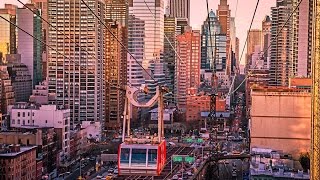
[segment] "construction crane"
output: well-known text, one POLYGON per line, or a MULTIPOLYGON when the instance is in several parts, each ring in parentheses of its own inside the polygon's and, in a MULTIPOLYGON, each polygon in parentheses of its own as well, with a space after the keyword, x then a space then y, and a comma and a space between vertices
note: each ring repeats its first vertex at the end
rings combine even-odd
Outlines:
POLYGON ((308 2, 312 3, 313 12, 312 23, 313 21, 312 30, 312 61, 311 59, 312 65, 312 79, 313 83, 312 96, 312 122, 311 120, 312 128, 311 136, 312 141, 311 152, 311 162, 310 166, 311 170, 311 175, 310 179, 315 180, 320 180, 320 0, 313 0, 308 2))

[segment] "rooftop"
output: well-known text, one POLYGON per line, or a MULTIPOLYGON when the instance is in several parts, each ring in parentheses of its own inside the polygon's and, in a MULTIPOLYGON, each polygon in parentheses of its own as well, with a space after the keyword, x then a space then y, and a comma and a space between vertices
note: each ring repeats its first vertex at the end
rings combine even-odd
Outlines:
POLYGON ((22 147, 15 145, 2 145, 2 148, 0 148, 0 158, 5 157, 14 157, 29 151, 37 148, 37 146, 22 146, 22 147), (15 147, 13 146, 19 147, 18 151, 12 151, 10 147, 15 147))

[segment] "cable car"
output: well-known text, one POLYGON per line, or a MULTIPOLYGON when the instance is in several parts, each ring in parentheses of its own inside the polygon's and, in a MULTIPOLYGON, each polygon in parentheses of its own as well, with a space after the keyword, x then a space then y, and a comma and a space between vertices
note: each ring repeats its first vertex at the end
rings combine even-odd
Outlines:
MULTIPOLYGON (((163 106, 163 96, 165 89, 158 86, 156 90, 156 94, 147 102, 139 102, 137 96, 138 93, 141 92, 139 89, 128 86, 126 88, 126 96, 123 117, 122 140, 122 144, 120 144, 118 151, 118 175, 130 175, 135 174, 151 176, 156 176, 160 174, 164 167, 166 162, 166 143, 163 137, 164 137, 163 106), (131 105, 142 108, 149 108, 154 106, 158 101, 158 132, 153 136, 146 136, 141 139, 141 135, 134 134, 135 137, 133 137, 130 132, 131 131, 130 127, 131 105)), ((142 86, 143 91, 147 92, 146 88, 142 86)))
POLYGON ((118 152, 118 165, 119 175, 130 175, 135 174, 159 176, 164 167, 166 162, 166 143, 167 142, 163 141, 155 144, 151 143, 143 144, 138 144, 125 142, 120 144, 118 152))

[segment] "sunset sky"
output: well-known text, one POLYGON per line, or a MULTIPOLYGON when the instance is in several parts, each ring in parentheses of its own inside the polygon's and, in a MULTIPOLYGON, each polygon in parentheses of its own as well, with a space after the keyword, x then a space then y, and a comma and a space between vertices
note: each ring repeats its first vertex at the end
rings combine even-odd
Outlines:
MULTIPOLYGON (((240 39, 240 55, 244 45, 246 37, 246 33, 249 27, 250 23, 254 10, 257 0, 238 0, 238 8, 236 18, 237 37, 241 38, 240 39)), ((191 0, 191 25, 196 29, 200 29, 200 27, 207 15, 206 6, 206 0, 191 0)), ((266 15, 270 15, 271 10, 270 7, 275 6, 276 0, 260 0, 260 2, 254 22, 253 28, 257 28, 261 29, 261 22, 266 15)), ((231 16, 235 16, 235 13, 237 0, 228 0, 229 5, 231 10, 231 16)), ((5 3, 16 4, 20 6, 20 3, 16 0, 0 0, 0 8, 3 8, 5 3)), ((220 0, 209 0, 209 7, 215 11, 217 8, 220 0)), ((22 0, 23 3, 28 2, 28 0, 22 0)), ((244 59, 244 55, 242 61, 242 63, 244 59)))

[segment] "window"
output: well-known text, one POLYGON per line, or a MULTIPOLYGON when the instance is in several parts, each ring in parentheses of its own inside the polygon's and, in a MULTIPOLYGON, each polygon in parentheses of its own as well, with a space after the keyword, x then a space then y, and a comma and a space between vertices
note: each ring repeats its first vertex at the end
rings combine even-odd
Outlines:
POLYGON ((18 112, 18 117, 20 117, 20 112, 18 112))
POLYGON ((30 112, 28 112, 28 116, 30 116, 30 112))
POLYGON ((32 116, 34 116, 34 112, 32 112, 32 116))
POLYGON ((120 163, 124 163, 128 164, 129 162, 130 149, 128 148, 122 148, 121 150, 120 159, 120 163))
POLYGON ((18 124, 20 124, 20 119, 18 119, 18 124))
POLYGON ((24 113, 23 111, 22 116, 25 117, 25 112, 24 113))
POLYGON ((131 163, 144 164, 146 163, 146 149, 132 149, 132 152, 131 163))
POLYGON ((12 119, 12 124, 15 124, 15 119, 12 119))
POLYGON ((25 121, 24 119, 22 125, 25 125, 25 121))
POLYGON ((46 119, 45 123, 48 123, 46 119))

